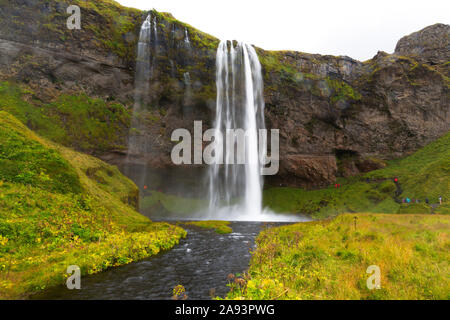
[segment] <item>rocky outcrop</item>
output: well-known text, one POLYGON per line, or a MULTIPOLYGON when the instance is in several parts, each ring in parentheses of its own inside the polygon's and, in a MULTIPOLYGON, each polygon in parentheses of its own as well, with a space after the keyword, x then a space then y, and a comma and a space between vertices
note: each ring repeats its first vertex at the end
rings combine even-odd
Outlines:
POLYGON ((12 74, 15 81, 30 84, 39 94, 39 98, 45 101, 50 101, 62 92, 71 93, 83 92, 91 96, 100 96, 106 99, 114 98, 124 102, 131 102, 133 94, 133 74, 122 65, 112 63, 100 57, 98 59, 73 53, 69 51, 56 50, 8 40, 0 39, 0 69, 6 79, 11 79, 12 74))
POLYGON ((442 64, 450 61, 450 26, 443 24, 436 24, 404 37, 398 42, 394 52, 400 55, 413 56, 418 59, 434 65, 438 64, 442 64))
MULTIPOLYGON (((401 39, 394 54, 379 52, 372 60, 361 62, 347 57, 324 56, 291 51, 273 52, 257 49, 264 72, 266 112, 266 127, 280 130, 280 171, 278 176, 267 179, 268 183, 310 187, 324 186, 333 183, 336 177, 352 175, 375 168, 384 160, 403 156, 438 138, 449 130, 449 58, 448 25, 438 24, 401 39)), ((130 111, 133 103, 134 73, 136 45, 140 26, 147 13, 110 3, 73 1, 82 7, 82 30, 67 30, 65 9, 69 3, 62 1, 11 0, 9 6, 0 5, 0 79, 22 83, 32 88, 39 100, 52 101, 61 93, 74 94, 82 92, 90 96, 117 101, 130 111), (17 17, 25 14, 32 24, 22 24, 17 17)), ((136 160, 157 167, 170 167, 171 133, 176 128, 193 129, 193 120, 203 120, 204 131, 211 126, 215 108, 215 57, 218 40, 174 19, 171 15, 152 11, 152 17, 156 19, 158 39, 152 45, 153 68, 149 96, 148 112, 144 120, 148 128, 145 133, 151 146, 151 152, 136 160), (189 46, 185 40, 186 32, 190 38, 189 46)), ((125 153, 99 153, 91 151, 116 164, 125 153)), ((126 146, 126 140, 116 142, 126 146)))
POLYGON ((302 181, 302 186, 311 188, 327 186, 334 183, 336 179, 337 167, 335 156, 331 155, 316 156, 310 155, 292 154, 294 155, 287 155, 283 160, 284 165, 281 167, 278 175, 273 177, 266 177, 266 181, 275 186, 283 186, 298 185, 298 181, 302 181))

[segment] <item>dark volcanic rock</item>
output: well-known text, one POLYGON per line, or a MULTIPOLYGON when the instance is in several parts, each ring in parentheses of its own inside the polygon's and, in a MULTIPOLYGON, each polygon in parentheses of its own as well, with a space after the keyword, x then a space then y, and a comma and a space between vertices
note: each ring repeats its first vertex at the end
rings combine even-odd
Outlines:
POLYGON ((410 35, 403 37, 397 44, 395 51, 396 54, 411 56, 414 56, 420 59, 428 62, 434 64, 447 63, 450 59, 450 25, 439 24, 432 25, 410 35))
MULTIPOLYGON (((280 171, 278 176, 266 179, 269 183, 310 187, 330 185, 338 175, 349 176, 377 168, 383 163, 378 159, 390 159, 408 154, 441 136, 449 130, 449 25, 437 24, 400 39, 394 54, 380 52, 371 60, 362 62, 343 56, 338 57, 287 51, 271 52, 256 48, 262 65, 265 85, 266 127, 280 130, 280 171)), ((80 4, 82 13, 82 30, 67 30, 65 9, 69 5, 68 1, 28 1, 10 0, 8 5, 0 4, 0 79, 23 83, 32 88, 41 101, 52 101, 60 94, 85 93, 89 96, 116 100, 129 106, 133 103, 134 74, 136 47, 140 26, 148 13, 108 3, 103 6, 80 4)), ((152 151, 136 160, 157 167, 170 167, 171 135, 174 129, 185 128, 192 131, 194 120, 203 120, 204 131, 211 126, 215 108, 215 57, 218 40, 176 20, 170 14, 152 12, 157 22, 158 39, 152 46, 153 69, 148 97, 148 115, 144 120, 148 128, 145 133, 152 151), (190 46, 186 46, 184 39, 186 31, 190 38, 190 46), (187 72, 191 82, 185 81, 187 72)), ((112 151, 102 157, 116 164, 125 154, 112 151)))

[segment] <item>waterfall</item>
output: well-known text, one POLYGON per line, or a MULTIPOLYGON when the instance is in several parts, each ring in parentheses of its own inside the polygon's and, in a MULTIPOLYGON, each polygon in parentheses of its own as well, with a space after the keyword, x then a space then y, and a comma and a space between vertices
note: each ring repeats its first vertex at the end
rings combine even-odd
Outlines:
POLYGON ((185 40, 184 38, 185 44, 189 47, 190 45, 190 41, 188 31, 186 27, 185 30, 185 40))
POLYGON ((228 41, 222 41, 219 46, 216 59, 216 83, 217 89, 216 116, 214 126, 216 142, 227 146, 223 148, 223 154, 217 155, 224 158, 225 164, 221 165, 216 163, 211 165, 209 175, 209 209, 210 215, 227 215, 234 214, 240 218, 244 217, 253 218, 257 220, 262 211, 262 183, 260 157, 258 143, 258 131, 265 128, 264 115, 263 81, 261 67, 258 57, 254 48, 247 44, 239 42, 235 44, 228 41), (226 132, 231 129, 242 129, 246 131, 245 150, 245 164, 237 164, 235 152, 238 144, 225 142, 226 132))
POLYGON ((157 25, 156 15, 153 19, 153 27, 155 38, 155 39, 156 44, 158 40, 157 25))
POLYGON ((140 114, 144 111, 146 106, 149 102, 149 86, 151 74, 151 65, 150 61, 151 55, 151 38, 152 34, 151 19, 151 15, 149 14, 143 23, 141 27, 137 50, 137 55, 135 75, 135 81, 133 114, 131 122, 131 127, 128 144, 128 155, 136 155, 144 153, 147 153, 147 142, 145 137, 143 134, 145 128, 140 119, 140 114))

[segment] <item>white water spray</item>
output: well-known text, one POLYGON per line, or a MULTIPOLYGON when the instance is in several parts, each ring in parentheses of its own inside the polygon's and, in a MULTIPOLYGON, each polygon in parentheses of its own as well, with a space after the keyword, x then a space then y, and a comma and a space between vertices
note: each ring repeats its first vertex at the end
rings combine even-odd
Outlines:
POLYGON ((153 28, 155 36, 155 40, 157 41, 157 35, 158 37, 157 28, 157 21, 155 16, 153 19, 153 28))
POLYGON ((209 176, 209 211, 210 217, 232 217, 236 219, 260 220, 262 212, 262 189, 263 183, 261 175, 261 164, 258 143, 258 131, 265 128, 264 116, 263 82, 260 62, 255 50, 252 46, 239 42, 235 45, 228 41, 222 41, 219 45, 216 61, 216 76, 217 94, 215 128, 216 143, 224 145, 224 141, 220 141, 221 137, 226 137, 227 130, 243 129, 246 133, 245 149, 246 165, 233 164, 237 146, 236 141, 229 145, 225 141, 224 153, 215 155, 225 160, 226 165, 213 164, 210 169, 209 176))
POLYGON ((185 37, 184 41, 187 46, 190 46, 190 41, 188 31, 186 27, 185 29, 185 37))
POLYGON ((152 36, 151 15, 149 14, 141 27, 137 51, 137 56, 135 76, 135 85, 134 98, 133 115, 131 124, 132 132, 130 132, 128 144, 128 156, 135 155, 147 152, 147 144, 145 136, 141 135, 141 131, 144 129, 138 115, 143 111, 145 107, 149 102, 149 85, 151 74, 151 65, 150 61, 151 57, 151 38, 152 36))

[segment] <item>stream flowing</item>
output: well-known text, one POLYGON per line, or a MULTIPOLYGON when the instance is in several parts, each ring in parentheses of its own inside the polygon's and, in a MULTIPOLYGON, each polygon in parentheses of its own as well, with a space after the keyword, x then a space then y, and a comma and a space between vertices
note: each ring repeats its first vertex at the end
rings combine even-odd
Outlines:
MULTIPOLYGON (((145 155, 150 152, 148 140, 153 138, 146 134, 146 127, 141 120, 149 102, 149 86, 155 61, 151 54, 151 46, 158 46, 157 19, 149 14, 142 25, 138 44, 135 83, 135 101, 129 140, 127 163, 120 170, 134 181, 141 191, 141 200, 163 193, 187 197, 184 201, 193 201, 185 190, 202 195, 200 199, 208 203, 205 209, 188 215, 173 214, 166 210, 151 210, 147 213, 151 219, 169 221, 204 220, 220 220, 237 221, 230 224, 234 232, 227 234, 219 234, 214 231, 183 225, 188 232, 188 236, 172 249, 144 260, 108 270, 99 274, 82 277, 81 290, 69 290, 63 285, 51 288, 31 298, 34 299, 97 299, 106 300, 129 299, 137 300, 156 299, 171 299, 173 288, 179 285, 185 286, 188 299, 209 299, 216 296, 225 297, 228 291, 227 275, 247 272, 257 234, 269 225, 278 225, 282 222, 302 222, 310 219, 297 215, 281 215, 263 209, 262 202, 263 178, 261 174, 263 161, 265 157, 265 141, 261 146, 258 130, 265 129, 263 87, 261 67, 256 51, 252 46, 241 42, 222 41, 217 51, 216 72, 217 96, 214 129, 215 142, 223 145, 214 157, 221 157, 226 164, 213 163, 207 171, 207 192, 196 190, 201 184, 201 174, 193 168, 189 175, 174 169, 159 175, 145 164, 139 166, 129 161, 133 156, 145 155), (245 134, 244 150, 240 150, 236 140, 230 143, 226 138, 228 130, 244 130, 245 134), (244 155, 245 161, 238 164, 239 150, 244 155), (261 221, 277 221, 275 224, 261 221)), ((191 73, 184 72, 185 91, 184 104, 189 106, 191 99, 191 73)), ((184 44, 190 48, 189 34, 186 28, 184 44)))
POLYGON ((215 296, 223 297, 229 292, 227 275, 241 273, 247 271, 251 255, 250 251, 255 248, 255 238, 261 230, 273 224, 268 224, 256 222, 237 222, 230 225, 233 229, 233 233, 221 235, 211 230, 183 226, 188 232, 187 238, 181 240, 179 244, 170 250, 144 260, 108 270, 98 274, 81 278, 81 290, 70 290, 63 286, 53 287, 31 298, 33 299, 58 300, 119 300, 123 299, 142 300, 158 300, 171 299, 173 288, 178 285, 184 285, 188 299, 198 299, 205 300, 215 296))

